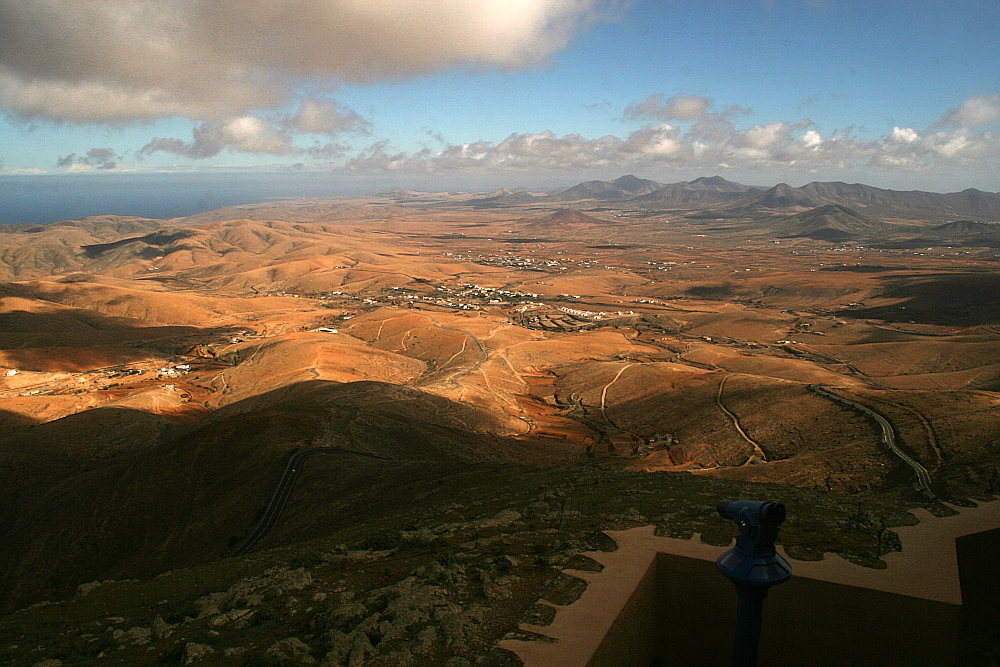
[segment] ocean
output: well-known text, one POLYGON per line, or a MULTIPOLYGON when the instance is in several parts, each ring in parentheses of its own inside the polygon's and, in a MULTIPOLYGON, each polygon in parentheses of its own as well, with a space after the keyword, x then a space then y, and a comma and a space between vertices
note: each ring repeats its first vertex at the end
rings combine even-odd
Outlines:
POLYGON ((182 217, 225 206, 304 197, 328 197, 368 193, 378 188, 378 184, 361 182, 358 178, 349 183, 339 175, 315 172, 303 173, 228 173, 76 174, 31 176, 10 175, 0 176, 0 223, 21 223, 46 224, 54 221, 106 214, 160 218, 182 217))

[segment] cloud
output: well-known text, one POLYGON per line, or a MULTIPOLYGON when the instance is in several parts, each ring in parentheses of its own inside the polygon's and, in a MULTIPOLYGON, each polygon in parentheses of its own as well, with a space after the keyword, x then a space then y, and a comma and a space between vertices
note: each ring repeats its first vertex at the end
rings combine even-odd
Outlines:
POLYGON ((347 148, 335 142, 304 147, 294 144, 296 131, 315 134, 332 134, 338 131, 339 116, 328 116, 322 109, 313 114, 313 107, 305 116, 281 117, 274 121, 251 115, 220 121, 205 122, 194 128, 191 142, 175 138, 154 138, 138 151, 139 158, 159 152, 168 152, 192 159, 211 158, 225 151, 240 153, 279 156, 291 156, 308 155, 319 158, 332 158, 341 156, 347 148))
POLYGON ((154 138, 137 152, 140 157, 159 152, 167 152, 193 159, 211 158, 225 151, 278 156, 309 155, 319 158, 331 158, 343 155, 345 147, 336 142, 303 147, 294 143, 299 135, 322 135, 333 136, 348 132, 364 135, 370 134, 370 122, 352 109, 326 98, 313 97, 303 99, 294 114, 276 114, 270 118, 254 115, 247 115, 203 122, 195 127, 190 141, 173 138, 154 138))
POLYGON ((966 99, 961 105, 944 116, 939 123, 940 125, 963 128, 975 128, 990 124, 1000 118, 1000 94, 989 96, 977 95, 966 99))
POLYGON ((960 129, 920 132, 915 129, 897 127, 881 138, 867 139, 855 135, 853 129, 823 133, 809 118, 793 122, 781 120, 738 129, 731 119, 745 111, 739 106, 716 113, 710 98, 652 96, 627 108, 625 117, 676 121, 648 123, 622 137, 610 135, 589 139, 578 134, 557 135, 550 131, 512 134, 499 142, 481 141, 446 145, 436 152, 426 148, 413 153, 392 150, 388 142, 379 142, 347 162, 346 168, 357 171, 440 172, 484 172, 577 169, 609 169, 624 170, 672 167, 698 169, 737 168, 767 170, 827 171, 863 167, 900 171, 921 171, 948 164, 995 166, 1000 154, 1000 137, 995 133, 960 129))
POLYGON ((248 153, 260 153, 274 155, 290 155, 293 151, 292 138, 289 133, 262 119, 254 116, 244 116, 230 120, 206 122, 194 128, 192 141, 188 142, 173 138, 155 138, 139 151, 140 155, 147 155, 157 152, 170 152, 190 158, 198 159, 212 157, 227 149, 237 152, 248 153))
POLYGON ((920 141, 920 135, 914 128, 905 128, 895 127, 887 138, 887 142, 903 145, 913 144, 920 141))
POLYGON ((714 101, 708 97, 697 95, 675 95, 668 98, 661 94, 654 94, 640 102, 629 104, 622 115, 625 120, 654 120, 688 122, 695 122, 690 131, 693 135, 716 143, 734 132, 733 118, 751 113, 752 109, 735 105, 729 106, 720 111, 713 111, 714 101))
MULTIPOLYGON (((574 34, 605 15, 606 0, 251 0, 0 0, 0 105, 21 117, 94 123, 178 116, 210 121, 241 117, 263 109, 276 109, 293 99, 302 87, 401 79, 459 67, 512 69, 537 64, 566 45, 574 34)), ((317 111, 316 118, 302 117, 301 123, 336 121, 319 110, 303 106, 302 112, 317 111)))
POLYGON ((57 167, 72 171, 76 171, 92 169, 109 170, 117 168, 117 162, 120 158, 112 148, 92 148, 84 156, 77 156, 74 152, 68 155, 57 159, 57 167))
MULTIPOLYGON (((871 163, 883 168, 913 171, 931 168, 936 164, 944 162, 961 165, 971 165, 977 162, 987 169, 989 161, 1000 157, 1000 135, 992 132, 974 132, 965 128, 949 131, 940 130, 921 133, 914 129, 896 127, 886 138, 875 143, 876 150, 871 163)), ((991 168, 996 168, 995 162, 991 168)))
POLYGON ((426 127, 421 130, 425 135, 437 143, 444 145, 446 145, 447 141, 441 133, 436 131, 428 127, 426 127))
POLYGON ((702 121, 715 119, 729 121, 736 117, 752 113, 753 108, 736 105, 728 105, 720 111, 713 111, 714 102, 713 98, 697 95, 688 95, 678 94, 668 98, 660 92, 649 96, 641 102, 628 104, 622 117, 631 120, 655 119, 681 121, 702 121))
POLYGON ((667 98, 662 94, 654 94, 642 101, 628 105, 624 113, 624 118, 635 120, 650 118, 681 121, 700 120, 706 116, 709 108, 713 105, 713 100, 709 97, 677 95, 667 98))
POLYGON ((287 130, 299 133, 335 135, 342 132, 355 132, 369 135, 371 125, 369 121, 356 112, 329 99, 305 98, 300 104, 297 115, 281 117, 280 125, 287 130))
POLYGON ((472 170, 507 171, 542 169, 581 168, 636 164, 648 158, 677 159, 687 148, 678 138, 678 128, 669 124, 642 127, 624 139, 609 135, 594 139, 587 139, 577 134, 558 136, 550 132, 512 134, 497 144, 484 141, 449 145, 437 153, 426 148, 410 155, 404 152, 392 152, 386 142, 379 142, 347 163, 347 168, 356 171, 378 170, 397 171, 425 171, 430 172, 472 170))
POLYGON ((386 142, 381 142, 347 162, 347 168, 356 171, 374 170, 434 172, 472 170, 507 171, 641 165, 661 161, 683 161, 691 157, 693 147, 680 139, 677 126, 665 123, 641 127, 623 139, 612 135, 589 139, 575 133, 559 136, 550 131, 535 133, 513 133, 497 144, 484 141, 449 145, 437 153, 427 149, 411 154, 390 151, 386 142))

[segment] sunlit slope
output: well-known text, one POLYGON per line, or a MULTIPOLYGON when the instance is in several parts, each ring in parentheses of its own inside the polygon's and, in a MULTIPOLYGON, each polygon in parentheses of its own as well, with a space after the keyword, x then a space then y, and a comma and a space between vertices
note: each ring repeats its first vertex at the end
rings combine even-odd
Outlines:
POLYGON ((398 384, 408 384, 425 372, 425 364, 415 359, 370 347, 350 336, 319 332, 302 332, 283 335, 231 345, 219 350, 219 358, 232 366, 222 371, 213 379, 212 384, 219 394, 210 401, 213 406, 227 405, 297 383, 315 380, 335 382, 351 382, 363 380, 374 380, 398 384))
MULTIPOLYGON (((2 387, 7 421, 43 423, 102 406, 130 409, 179 421, 197 420, 214 411, 262 410, 300 394, 302 387, 318 381, 333 387, 392 387, 402 397, 388 402, 426 410, 462 431, 561 444, 581 462, 600 452, 652 469, 740 468, 745 479, 771 479, 779 468, 796 480, 839 488, 885 483, 881 464, 843 471, 825 452, 869 439, 867 430, 839 430, 844 410, 808 392, 809 384, 822 384, 853 391, 918 391, 990 390, 998 383, 994 311, 984 297, 995 284, 986 272, 965 271, 969 256, 933 260, 951 267, 934 274, 921 254, 844 246, 844 239, 778 237, 774 223, 871 235, 884 228, 841 208, 827 207, 790 220, 710 220, 681 211, 646 212, 608 207, 546 210, 543 204, 492 212, 423 203, 411 207, 374 200, 368 203, 256 205, 169 222, 106 217, 0 232, 6 283, 0 286, 0 365, 20 373, 2 387), (961 308, 961 322, 941 324, 946 309, 961 308), (791 473, 797 459, 809 472, 791 473)), ((382 400, 366 389, 356 396, 382 400)))
MULTIPOLYGON (((87 319, 101 319, 103 328, 115 328, 115 322, 107 318, 124 318, 133 322, 119 322, 122 326, 140 321, 149 325, 203 326, 224 326, 268 315, 293 316, 298 312, 314 311, 315 305, 289 297, 266 297, 250 299, 211 296, 206 293, 195 293, 183 290, 167 291, 157 286, 152 291, 141 283, 132 283, 129 287, 86 282, 69 282, 34 281, 0 285, 0 294, 36 302, 28 312, 48 308, 50 313, 63 312, 63 319, 70 318, 89 326, 87 319), (69 310, 59 310, 57 306, 75 308, 74 315, 68 315, 69 310)), ((4 310, 14 317, 15 306, 5 304, 4 310)), ((74 325, 67 329, 70 333, 80 327, 74 325)))
POLYGON ((173 229, 173 225, 157 220, 119 216, 97 216, 80 220, 55 222, 48 225, 9 225, 0 230, 0 279, 26 279, 47 275, 67 273, 80 270, 89 261, 83 248, 89 245, 117 242, 124 238, 137 237, 167 229, 173 229))

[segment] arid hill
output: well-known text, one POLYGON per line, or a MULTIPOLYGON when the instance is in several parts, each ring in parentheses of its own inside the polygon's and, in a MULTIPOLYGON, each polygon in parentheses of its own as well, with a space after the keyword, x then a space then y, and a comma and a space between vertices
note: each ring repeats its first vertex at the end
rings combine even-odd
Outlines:
POLYGON ((613 225, 618 223, 574 209, 560 209, 551 213, 528 219, 523 221, 524 227, 559 232, 571 231, 580 228, 613 225))
POLYGON ((803 237, 828 241, 841 241, 854 238, 865 237, 869 238, 889 233, 894 228, 877 220, 862 215, 850 208, 834 204, 827 204, 802 213, 787 217, 781 221, 773 224, 773 228, 778 234, 783 233, 791 237, 803 237))
POLYGON ((663 187, 663 184, 646 179, 642 179, 628 174, 611 182, 603 181, 588 181, 551 196, 552 201, 575 201, 583 199, 620 199, 646 195, 663 187))
POLYGON ((645 195, 630 200, 639 205, 652 207, 659 205, 670 208, 699 206, 732 201, 747 194, 755 189, 738 183, 732 182, 718 176, 699 178, 689 182, 667 185, 645 195))
POLYGON ((934 227, 932 231, 933 235, 939 235, 944 238, 950 238, 958 236, 1000 236, 1000 226, 996 223, 985 223, 968 220, 957 220, 934 227))
MULTIPOLYGON (((0 600, 4 611, 72 595, 77 585, 96 580, 150 578, 179 567, 214 567, 254 528, 293 451, 316 446, 338 449, 297 482, 286 514, 271 527, 257 549, 301 549, 304 540, 345 540, 353 551, 370 551, 468 508, 482 506, 484 521, 502 511, 525 537, 570 526, 637 525, 620 499, 649 484, 663 529, 714 531, 697 513, 713 497, 781 493, 855 508, 858 497, 880 508, 970 502, 1000 493, 1000 355, 994 226, 974 221, 940 224, 944 201, 956 212, 976 197, 934 196, 925 218, 883 218, 878 212, 924 196, 863 200, 867 186, 752 189, 714 177, 673 187, 625 176, 589 186, 589 210, 550 200, 481 209, 472 195, 389 193, 353 200, 287 202, 233 208, 167 221, 105 216, 44 226, 0 227, 0 559, 0 600), (535 478, 576 480, 573 493, 601 500, 587 510, 525 485, 535 478), (926 469, 933 486, 919 487, 913 466, 885 446, 881 427, 859 405, 888 419, 906 455, 926 469), (641 208, 630 198, 662 196, 673 197, 641 208), (752 199, 762 205, 752 216, 733 213, 752 199)), ((497 548, 488 558, 511 557, 527 591, 550 561, 526 540, 502 553, 488 524, 427 536, 419 549, 497 548)), ((793 536, 811 558, 836 549, 874 565, 861 537, 841 537, 843 517, 830 515, 793 536)), ((366 573, 371 588, 405 577, 382 565, 366 573)), ((498 575, 487 567, 475 584, 485 592, 498 575)))

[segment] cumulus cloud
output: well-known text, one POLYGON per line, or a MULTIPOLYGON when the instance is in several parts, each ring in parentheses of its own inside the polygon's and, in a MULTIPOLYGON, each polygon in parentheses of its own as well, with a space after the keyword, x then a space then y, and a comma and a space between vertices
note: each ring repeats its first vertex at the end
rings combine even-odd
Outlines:
POLYGON ((875 149, 871 164, 882 168, 915 171, 926 170, 941 162, 963 165, 968 165, 978 162, 985 166, 989 160, 1000 157, 1000 136, 992 132, 974 132, 966 128, 947 131, 940 130, 921 133, 913 128, 895 128, 887 137, 874 143, 875 149))
POLYGON ((653 94, 642 101, 630 104, 626 108, 622 118, 629 120, 651 120, 693 122, 690 132, 695 137, 714 142, 723 140, 734 132, 733 118, 750 113, 752 109, 736 105, 732 105, 717 111, 712 109, 714 102, 711 98, 698 95, 675 95, 668 98, 662 94, 653 94))
MULTIPOLYGON (((604 0, 278 0, 0 0, 0 105, 22 117, 85 122, 112 122, 180 115, 209 122, 238 117, 263 109, 276 109, 289 101, 303 85, 371 82, 414 76, 457 67, 517 68, 535 64, 566 45, 573 35, 588 23, 600 19, 604 0)), ((325 121, 337 121, 317 109, 302 108, 317 114, 300 122, 322 128, 325 121)))
POLYGON ((159 152, 167 152, 193 159, 201 159, 213 157, 227 150, 232 152, 278 156, 307 155, 324 158, 338 157, 344 153, 345 147, 335 142, 309 147, 301 147, 294 144, 294 133, 284 119, 276 123, 256 116, 244 116, 228 120, 205 122, 194 128, 191 142, 175 138, 154 138, 137 152, 140 157, 159 152))
POLYGON ((769 170, 793 168, 804 171, 837 170, 863 166, 900 171, 921 171, 940 164, 995 165, 1000 155, 1000 135, 963 128, 921 132, 913 128, 897 127, 881 138, 869 139, 855 135, 853 128, 823 133, 809 118, 793 122, 781 120, 738 129, 732 119, 746 111, 738 106, 715 112, 710 98, 692 96, 667 98, 657 94, 626 108, 625 118, 664 121, 648 123, 622 137, 610 135, 590 139, 577 134, 557 135, 549 131, 534 133, 514 133, 499 142, 477 142, 445 145, 440 151, 425 149, 412 153, 394 151, 383 141, 347 162, 347 169, 361 170, 442 172, 449 171, 525 171, 543 169, 594 169, 611 167, 624 170, 675 166, 704 169, 736 167, 769 170))
POLYGON ((412 154, 391 151, 385 142, 376 143, 371 149, 349 161, 347 167, 353 170, 431 171, 484 170, 498 171, 644 165, 665 161, 681 162, 691 158, 695 150, 690 143, 681 140, 678 126, 663 123, 643 127, 622 138, 611 135, 590 139, 577 134, 557 135, 550 131, 535 133, 514 133, 497 143, 483 141, 451 145, 435 153, 427 148, 412 154))
POLYGON ((348 132, 364 135, 370 134, 370 122, 354 111, 330 99, 313 97, 303 99, 295 113, 275 114, 270 118, 252 115, 203 122, 195 127, 190 141, 173 138, 154 138, 137 152, 140 157, 159 152, 167 152, 193 159, 211 158, 225 151, 278 156, 299 155, 327 158, 343 155, 345 147, 335 141, 306 148, 296 144, 296 138, 301 135, 326 135, 331 137, 348 132))
POLYGON ((426 149, 415 153, 395 152, 383 141, 348 162, 348 168, 355 170, 432 171, 471 170, 514 170, 615 167, 621 169, 637 169, 669 165, 712 168, 734 164, 769 169, 804 163, 826 164, 841 163, 864 154, 867 149, 847 132, 823 136, 807 118, 792 124, 785 121, 754 125, 743 130, 737 129, 732 119, 750 112, 747 108, 733 105, 717 111, 711 98, 693 95, 666 96, 658 94, 627 106, 623 115, 624 119, 660 121, 645 124, 623 137, 611 135, 590 139, 577 134, 558 136, 549 131, 537 133, 514 133, 498 143, 483 141, 449 145, 436 152, 426 149))
POLYGON ((920 141, 920 135, 914 128, 905 128, 895 127, 887 138, 887 142, 902 145, 914 144, 920 141))
POLYGON ((248 153, 259 153, 275 155, 290 155, 293 151, 292 138, 289 133, 262 119, 254 116, 244 116, 230 120, 206 122, 196 127, 193 132, 193 139, 189 142, 174 138, 155 138, 140 150, 140 155, 147 155, 157 152, 169 152, 195 159, 212 157, 227 149, 237 152, 248 153))
POLYGON ((281 125, 288 130, 301 133, 335 135, 342 132, 357 132, 366 134, 370 133, 370 122, 355 111, 328 99, 307 98, 302 100, 297 113, 293 116, 285 116, 281 118, 281 125))
POLYGON ((120 158, 112 148, 92 148, 84 156, 79 156, 74 153, 68 155, 57 159, 57 167, 73 171, 91 169, 111 170, 117 168, 117 162, 120 158))
POLYGON ((1000 94, 989 96, 978 95, 968 98, 957 108, 951 111, 940 121, 941 125, 963 128, 975 128, 990 124, 1000 118, 1000 94))

